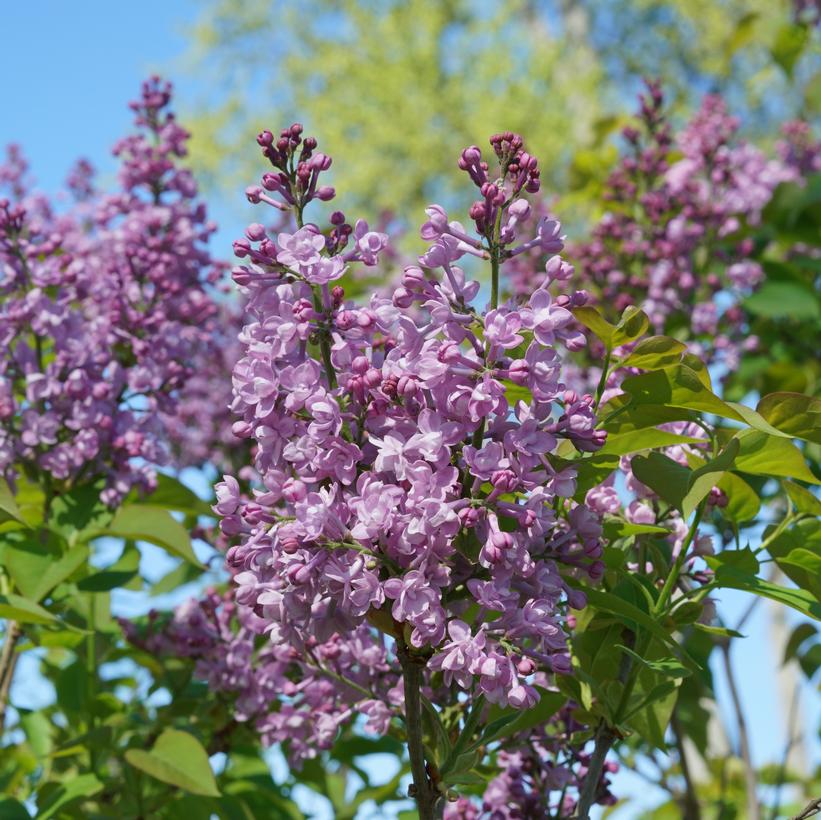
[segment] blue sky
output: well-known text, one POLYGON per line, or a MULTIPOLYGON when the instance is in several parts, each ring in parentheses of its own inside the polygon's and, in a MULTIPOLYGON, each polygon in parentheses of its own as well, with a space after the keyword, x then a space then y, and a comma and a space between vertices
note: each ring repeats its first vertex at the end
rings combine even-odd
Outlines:
MULTIPOLYGON (((129 127, 131 116, 126 103, 136 95, 142 78, 158 70, 176 83, 178 108, 184 109, 194 104, 194 93, 201 94, 194 81, 180 74, 180 59, 186 48, 185 26, 199 14, 200 5, 192 0, 143 0, 138 3, 116 3, 87 0, 40 2, 12 2, 4 4, 0 34, 0 74, 3 78, 3 112, 0 118, 0 147, 11 141, 22 143, 40 187, 46 191, 58 188, 76 157, 89 156, 105 177, 114 171, 109 148, 129 127)), ((784 743, 784 715, 771 671, 778 662, 770 645, 764 606, 760 606, 746 629, 747 638, 733 649, 742 696, 748 716, 755 758, 760 762, 779 759, 784 743)), ((224 222, 213 251, 219 256, 230 257, 230 239, 242 225, 224 223, 235 218, 231 209, 212 208, 212 214, 224 222)), ((819 759, 815 730, 819 717, 818 697, 808 686, 803 695, 807 733, 819 759)), ((620 778, 621 788, 638 796, 638 804, 647 807, 659 796, 635 778, 620 778)), ((723 592, 721 607, 729 623, 735 623, 747 600, 741 593, 723 592)), ((616 814, 624 820, 636 815, 636 804, 616 814)), ((727 703, 727 690, 719 674, 719 699, 727 703)))

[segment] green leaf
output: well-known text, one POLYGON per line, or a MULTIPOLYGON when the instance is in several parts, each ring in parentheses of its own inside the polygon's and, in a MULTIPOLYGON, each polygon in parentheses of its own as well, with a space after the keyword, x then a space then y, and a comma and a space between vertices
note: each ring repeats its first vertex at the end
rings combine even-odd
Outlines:
POLYGON ((776 318, 788 318, 796 320, 816 320, 821 317, 821 308, 818 297, 814 291, 796 282, 774 281, 765 281, 763 285, 754 293, 743 301, 744 308, 753 314, 771 319, 776 318))
POLYGON ((699 666, 688 656, 686 652, 663 627, 660 622, 633 604, 614 594, 580 585, 580 589, 586 594, 589 604, 600 610, 618 615, 633 621, 637 626, 643 628, 663 643, 671 647, 687 668, 697 672, 699 666))
POLYGON ((757 12, 748 12, 742 16, 732 29, 727 46, 727 56, 732 58, 732 55, 752 41, 755 35, 755 30, 756 24, 761 15, 757 12))
POLYGON ((31 815, 20 802, 10 797, 0 798, 0 817, 3 820, 31 820, 31 815))
POLYGON ((709 625, 696 622, 692 624, 693 628, 708 634, 726 638, 744 638, 745 636, 741 633, 735 630, 723 627, 709 625))
POLYGON ((690 675, 691 671, 685 667, 674 658, 664 658, 656 660, 647 660, 633 650, 621 644, 616 644, 616 647, 629 655, 643 667, 664 677, 675 679, 683 678, 690 675))
POLYGON ((821 519, 815 518, 799 520, 768 543, 767 550, 787 577, 803 590, 811 592, 817 599, 821 597, 821 575, 806 568, 805 564, 809 561, 811 567, 813 562, 805 556, 802 562, 802 553, 796 551, 805 550, 816 556, 821 556, 821 519), (793 554, 793 562, 785 560, 793 554))
MULTIPOLYGON (((179 587, 196 580, 200 577, 201 571, 196 567, 185 561, 178 563, 178 566, 171 570, 150 587, 149 595, 154 596, 161 595, 174 591, 179 587)), ((388 618, 388 622, 392 625, 392 619, 388 618)))
POLYGON ((796 610, 817 620, 821 620, 821 605, 812 594, 804 590, 782 587, 730 566, 723 566, 716 572, 715 581, 719 587, 737 589, 755 594, 789 606, 796 610))
POLYGON ((629 355, 622 361, 620 366, 627 367, 634 367, 647 370, 658 369, 678 363, 687 349, 686 345, 675 339, 665 336, 653 336, 640 341, 629 355))
POLYGON ((821 484, 809 469, 802 453, 792 442, 784 438, 777 438, 756 430, 743 430, 734 437, 739 443, 739 451, 735 461, 736 469, 750 474, 795 478, 812 484, 821 484))
POLYGON ((691 421, 699 417, 694 411, 681 408, 667 407, 659 405, 631 405, 632 397, 626 394, 619 394, 607 402, 600 410, 599 415, 603 420, 602 427, 611 435, 620 434, 677 421, 691 421))
POLYGON ((51 791, 36 815, 37 820, 46 820, 56 814, 64 807, 75 800, 86 797, 90 797, 100 792, 103 788, 103 784, 92 774, 73 775, 69 780, 59 784, 56 789, 51 791))
POLYGON ((216 797, 220 795, 208 758, 207 752, 196 738, 189 733, 170 728, 163 731, 150 752, 139 749, 129 749, 125 754, 126 761, 136 768, 165 783, 181 788, 193 794, 209 797, 216 797))
POLYGON ((138 505, 145 505, 214 518, 216 517, 209 504, 204 501, 195 493, 177 479, 171 476, 158 473, 156 490, 142 499, 138 498, 132 502, 138 505))
MULTIPOLYGON (((20 725, 33 752, 39 758, 44 758, 50 753, 53 743, 53 735, 55 727, 43 711, 30 711, 19 709, 19 715, 20 725)), ((0 818, 4 817, 0 811, 0 818)))
POLYGON ((627 306, 611 337, 611 347, 615 348, 636 340, 643 336, 649 327, 649 319, 643 311, 635 306, 627 306))
POLYGON ((665 536, 670 534, 670 530, 661 526, 631 523, 615 517, 606 517, 604 522, 603 529, 604 536, 611 541, 616 539, 645 534, 660 534, 665 536))
POLYGON ((790 635, 786 645, 782 664, 785 664, 797 656, 798 651, 807 640, 816 636, 818 631, 812 623, 804 622, 797 625, 790 635))
POLYGON ((776 436, 786 435, 771 425, 755 411, 742 405, 724 401, 707 388, 697 373, 692 369, 682 364, 642 374, 625 379, 622 385, 623 390, 630 395, 634 406, 652 405, 693 410, 711 414, 745 423, 750 426, 776 436))
POLYGON ((794 483, 786 481, 782 483, 787 494, 798 512, 810 515, 817 516, 821 515, 821 501, 808 490, 794 483))
POLYGON ((513 408, 520 400, 530 405, 533 399, 531 391, 525 386, 517 384, 510 380, 502 380, 502 385, 504 386, 506 399, 513 408))
POLYGON ((699 380, 706 389, 712 391, 712 382, 707 364, 694 354, 686 353, 682 357, 682 364, 687 367, 695 373, 699 380))
POLYGON ((489 721, 475 746, 488 744, 519 733, 524 732, 538 725, 545 725, 556 712, 563 706, 567 699, 564 694, 538 688, 540 699, 531 709, 524 710, 504 709, 491 709, 489 721))
POLYGON ((718 554, 713 556, 708 556, 704 559, 712 569, 717 570, 721 567, 734 567, 743 571, 754 575, 758 573, 760 566, 759 562, 754 552, 748 547, 740 550, 725 550, 718 554))
POLYGON ((22 542, 18 544, 10 543, 5 546, 5 559, 6 567, 16 586, 26 598, 39 602, 59 584, 68 578, 86 562, 89 552, 87 544, 77 544, 57 558, 48 550, 39 548, 38 544, 22 542))
POLYGON ((646 456, 634 456, 631 461, 631 469, 636 478, 652 490, 670 505, 680 510, 684 499, 687 494, 691 471, 679 463, 660 453, 653 452, 646 456))
POLYGON ((800 57, 809 38, 809 31, 808 26, 789 23, 785 23, 777 31, 771 49, 771 53, 774 60, 785 72, 788 77, 792 79, 794 68, 800 57))
POLYGON ((202 567, 193 551, 189 534, 181 524, 175 520, 168 510, 158 507, 134 504, 123 507, 118 510, 108 528, 95 534, 99 536, 107 536, 120 537, 137 541, 145 541, 162 547, 174 555, 181 557, 198 567, 202 567))
POLYGON ((572 312, 577 321, 578 321, 590 330, 604 343, 608 350, 612 350, 613 347, 612 340, 616 327, 606 320, 596 308, 591 306, 583 306, 572 309, 572 312))
POLYGON ((4 479, 0 479, 0 522, 9 521, 16 521, 24 523, 20 510, 15 500, 7 483, 4 479))
POLYGON ((698 505, 709 493, 713 486, 719 483, 722 476, 732 466, 738 455, 740 446, 738 439, 733 438, 729 441, 721 453, 691 473, 688 480, 687 491, 683 499, 681 508, 684 517, 688 518, 698 505))
POLYGON ((21 596, 10 593, 6 595, 0 595, 0 617, 16 621, 22 623, 50 625, 59 623, 58 619, 50 612, 38 604, 21 596))
POLYGON ((103 480, 79 486, 66 493, 57 494, 52 502, 48 523, 50 529, 58 533, 71 545, 86 538, 88 533, 105 527, 114 515, 111 509, 99 499, 104 486, 103 480))
POLYGON ((443 725, 439 713, 428 699, 422 694, 421 701, 423 709, 423 722, 427 734, 433 745, 431 751, 435 753, 435 760, 441 766, 451 754, 452 748, 448 734, 443 725))
POLYGON ((604 446, 596 452, 599 454, 626 455, 649 449, 653 449, 682 444, 700 443, 702 440, 693 437, 675 434, 670 432, 650 427, 632 431, 608 436, 604 446))
POLYGON ((777 558, 776 563, 794 580, 803 588, 811 592, 817 599, 821 599, 821 554, 802 547, 792 550, 784 556, 777 558), (798 582, 794 569, 802 572, 801 578, 804 582, 798 582))
POLYGON ((757 411, 767 422, 788 435, 821 444, 821 399, 797 393, 777 392, 763 397, 758 403, 757 411))
POLYGON ((758 514, 761 504, 758 494, 750 485, 739 476, 729 471, 722 475, 717 485, 726 495, 728 499, 727 505, 720 512, 729 520, 738 523, 754 520, 758 514))
POLYGON ((140 562, 140 553, 132 542, 127 542, 119 559, 108 567, 92 574, 76 583, 79 590, 89 592, 105 592, 120 587, 124 587, 137 576, 140 562))

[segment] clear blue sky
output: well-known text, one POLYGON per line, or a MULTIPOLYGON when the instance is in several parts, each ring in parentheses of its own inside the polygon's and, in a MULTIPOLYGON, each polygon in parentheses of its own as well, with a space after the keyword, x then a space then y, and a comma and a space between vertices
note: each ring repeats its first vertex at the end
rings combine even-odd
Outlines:
MULTIPOLYGON (((48 191, 59 187, 69 167, 78 156, 89 157, 104 175, 110 175, 115 167, 110 157, 110 147, 129 127, 131 117, 126 102, 134 97, 143 78, 156 70, 176 83, 178 109, 193 106, 194 91, 202 92, 191 79, 181 76, 178 63, 186 48, 185 26, 199 14, 199 4, 192 0, 143 0, 137 3, 116 3, 94 0, 5 2, 0 29, 0 75, 3 79, 3 106, 0 118, 0 147, 11 141, 22 143, 40 187, 48 191)), ((770 647, 763 605, 747 627, 748 640, 740 641, 734 651, 738 676, 750 724, 754 754, 758 761, 777 760, 784 743, 783 714, 771 672, 777 661, 770 647)), ((804 694, 808 738, 815 741, 819 715, 818 696, 808 687, 804 694)), ((655 797, 642 782, 629 778, 621 779, 620 788, 639 796, 638 805, 651 806, 655 797)), ((729 591, 723 595, 728 622, 735 622, 747 599, 729 591)), ((229 257, 229 239, 241 226, 224 224, 214 249, 215 255, 229 257)), ((617 814, 624 820, 636 815, 636 803, 617 814)), ((231 215, 213 207, 211 211, 217 218, 232 219, 231 215)), ((726 686, 719 685, 719 696, 726 704, 726 686)))

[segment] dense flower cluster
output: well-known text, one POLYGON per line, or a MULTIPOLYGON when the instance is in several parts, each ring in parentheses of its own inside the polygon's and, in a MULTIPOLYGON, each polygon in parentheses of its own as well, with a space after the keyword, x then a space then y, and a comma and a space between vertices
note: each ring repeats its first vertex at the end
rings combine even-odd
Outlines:
POLYGON ((330 748, 343 725, 351 722, 355 712, 366 716, 364 730, 383 734, 395 706, 401 707, 402 697, 400 680, 387 661, 387 650, 381 637, 363 625, 346 636, 335 635, 323 642, 309 641, 303 652, 261 638, 265 624, 250 608, 236 605, 232 591, 223 594, 208 589, 201 597, 183 602, 168 619, 153 611, 142 628, 123 618, 120 623, 129 642, 157 657, 191 658, 195 663, 195 675, 230 706, 233 721, 249 724, 265 745, 282 744, 294 766, 330 748))
MULTIPOLYGON (((488 784, 479 802, 463 796, 445 806, 444 820, 508 820, 566 818, 575 816, 579 791, 588 771, 590 754, 584 751, 584 744, 570 742, 575 733, 584 732, 586 728, 573 717, 578 705, 570 701, 545 726, 537 727, 507 742, 504 749, 497 753, 495 763, 500 772, 488 784)), ((611 793, 609 776, 618 771, 618 763, 606 763, 597 787, 597 804, 614 805, 617 798, 611 793)))
POLYGON ((633 303, 643 308, 658 333, 686 334, 694 352, 735 368, 740 351, 757 343, 744 332, 744 316, 736 297, 755 288, 763 278, 760 265, 751 258, 754 248, 753 239, 738 236, 742 226, 758 224, 762 211, 779 182, 796 180, 800 168, 808 162, 801 147, 807 139, 802 129, 793 129, 781 153, 794 155, 790 161, 770 160, 754 146, 737 140, 738 120, 728 114, 724 101, 716 96, 708 96, 689 124, 674 138, 665 115, 661 87, 649 82, 647 94, 642 95, 638 127, 629 126, 623 133, 630 150, 609 178, 606 193, 612 207, 594 229, 592 240, 573 248, 579 280, 595 291, 606 312, 613 308, 617 314, 633 303), (722 312, 720 292, 733 294, 722 312), (674 161, 674 150, 683 156, 674 161))
POLYGON ((223 532, 240 540, 228 553, 240 604, 255 608, 274 644, 299 648, 356 632, 370 620, 427 662, 428 674, 441 673, 443 684, 482 694, 491 702, 524 709, 539 698, 530 678, 539 667, 558 674, 571 672, 562 612, 567 602, 581 608, 585 597, 568 585, 567 575, 596 579, 602 572, 599 517, 574 501, 575 469, 552 456, 563 439, 588 452, 600 448, 605 436, 596 430, 591 396, 579 396, 562 385, 559 344, 579 345, 582 336, 572 328, 571 297, 553 301, 546 287, 536 291, 525 305, 497 304, 499 267, 506 261, 536 246, 551 255, 546 282, 566 276, 559 222, 542 218, 530 238, 520 238, 531 211, 523 193, 539 191, 538 165, 515 134, 501 134, 491 140, 500 173, 494 178, 478 147, 466 148, 459 161, 481 194, 470 210, 477 234, 450 220, 441 206, 431 206, 420 233, 431 244, 417 265, 409 266, 391 298, 373 296, 367 304, 350 303, 338 282, 351 264, 375 265, 389 239, 360 220, 353 227, 336 211, 327 234, 301 218, 306 201, 333 195, 317 178, 331 163, 296 124, 276 137, 265 131, 258 140, 277 171, 248 192, 249 199, 296 211, 298 229, 273 236, 257 222, 234 247, 246 262, 233 273, 247 296, 251 320, 241 335, 246 352, 234 371, 236 434, 254 439, 260 487, 249 498, 231 476, 216 487, 223 532), (489 262, 492 273, 491 307, 482 313, 473 306, 481 287, 456 263, 466 254, 489 262))
POLYGON ((95 192, 89 163, 78 163, 68 182, 77 204, 63 213, 45 198, 28 192, 25 164, 16 148, 10 150, 7 164, 0 169, 0 181, 12 199, 0 199, 0 339, 5 352, 0 359, 0 473, 12 479, 21 464, 65 484, 106 476, 105 499, 112 504, 135 486, 151 485, 151 466, 168 460, 164 419, 174 416, 177 399, 193 370, 194 358, 212 350, 213 319, 217 308, 208 286, 219 274, 204 246, 213 229, 189 172, 179 166, 189 136, 169 110, 171 87, 154 78, 143 86, 141 98, 132 104, 138 131, 115 145, 114 152, 120 159, 120 190, 109 195, 95 192))

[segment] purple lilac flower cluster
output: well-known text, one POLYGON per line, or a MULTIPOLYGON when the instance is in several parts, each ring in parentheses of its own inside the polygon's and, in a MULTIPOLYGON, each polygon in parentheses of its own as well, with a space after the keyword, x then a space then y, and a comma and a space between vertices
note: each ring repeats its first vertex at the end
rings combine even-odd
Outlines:
POLYGON ((389 663, 383 637, 364 625, 343 636, 337 634, 323 642, 309 640, 302 652, 284 644, 276 645, 262 637, 266 623, 249 608, 236 604, 232 590, 222 594, 212 589, 180 605, 167 620, 156 612, 150 612, 143 628, 125 619, 119 620, 128 641, 157 657, 189 658, 195 662, 195 676, 208 684, 209 690, 229 703, 233 721, 250 725, 265 745, 282 744, 292 764, 299 767, 302 761, 332 747, 341 727, 358 715, 365 715, 364 731, 384 734, 394 707, 402 707, 401 682, 389 663))
POLYGON ((785 124, 782 128, 782 139, 776 144, 776 150, 783 163, 795 171, 802 178, 814 174, 821 173, 821 140, 814 139, 809 123, 799 120, 795 120, 785 124))
POLYGON ((77 204, 62 211, 42 196, 28 193, 25 163, 16 148, 9 151, 9 162, 0 169, 0 183, 11 197, 0 200, 0 339, 5 352, 0 359, 0 474, 12 480, 20 469, 38 472, 61 487, 105 476, 104 499, 113 504, 135 486, 150 487, 153 466, 168 459, 165 420, 174 416, 178 396, 193 372, 193 360, 213 350, 212 333, 216 306, 209 287, 220 273, 209 257, 205 243, 213 230, 190 173, 179 166, 189 136, 170 111, 171 87, 155 78, 143 85, 141 98, 132 104, 137 131, 114 146, 120 161, 120 190, 109 195, 95 192, 89 163, 78 163, 68 182, 77 204))
MULTIPOLYGON (((479 801, 464 796, 447 804, 444 811, 444 820, 507 820, 569 818, 575 816, 579 791, 588 772, 590 754, 584 751, 584 745, 570 741, 575 733, 583 733, 587 728, 573 717, 578 705, 570 701, 544 726, 537 727, 508 741, 496 755, 495 764, 500 772, 488 784, 479 801)), ((614 805, 617 799, 610 790, 610 776, 619 770, 618 763, 608 762, 605 766, 597 788, 596 802, 601 805, 614 805)))
POLYGON ((795 159, 789 162, 768 159, 756 148, 737 139, 738 120, 728 114, 724 101, 716 96, 706 96, 700 110, 674 140, 665 112, 661 86, 651 82, 640 100, 639 122, 622 133, 630 149, 608 181, 605 195, 613 206, 594 229, 592 240, 573 248, 580 280, 595 290, 603 307, 619 313, 633 303, 644 309, 658 333, 686 333, 693 352, 735 368, 740 351, 755 345, 757 340, 744 333, 744 315, 735 298, 723 313, 715 296, 722 290, 738 296, 755 288, 763 277, 760 265, 751 258, 754 248, 751 238, 737 238, 740 227, 757 224, 778 183, 797 179, 803 155, 795 138, 790 142, 795 159), (675 148, 683 156, 674 162, 675 148))
POLYGON ((234 247, 244 261, 232 274, 247 297, 250 320, 240 336, 246 352, 234 370, 236 434, 255 441, 258 487, 248 496, 231 476, 216 487, 223 532, 239 541, 226 555, 235 577, 237 602, 255 610, 272 642, 304 653, 311 644, 354 634, 370 622, 424 662, 428 678, 515 708, 529 707, 539 698, 531 678, 538 668, 563 675, 571 672, 563 614, 566 606, 583 607, 584 599, 567 578, 597 579, 602 572, 599 516, 574 501, 575 470, 552 455, 564 440, 589 453, 603 445, 605 435, 596 429, 592 397, 565 389, 558 346, 583 343, 569 310, 577 296, 553 300, 546 286, 565 272, 560 223, 547 217, 525 234, 531 208, 523 194, 539 191, 539 166, 514 133, 493 136, 494 174, 476 146, 464 150, 459 161, 480 193, 470 211, 475 233, 450 219, 441 206, 431 206, 420 234, 430 245, 417 264, 407 267, 391 298, 374 296, 364 304, 347 300, 340 279, 354 265, 375 266, 389 239, 360 220, 351 226, 337 210, 326 232, 302 219, 310 199, 331 199, 334 190, 319 181, 332 162, 296 124, 278 136, 264 131, 257 139, 275 170, 246 192, 250 200, 294 211, 298 228, 272 236, 261 223, 253 223, 234 247), (546 282, 524 305, 498 304, 498 275, 505 262, 536 246, 549 255, 546 282), (491 306, 483 312, 473 306, 481 288, 458 263, 464 256, 490 264, 491 306))

